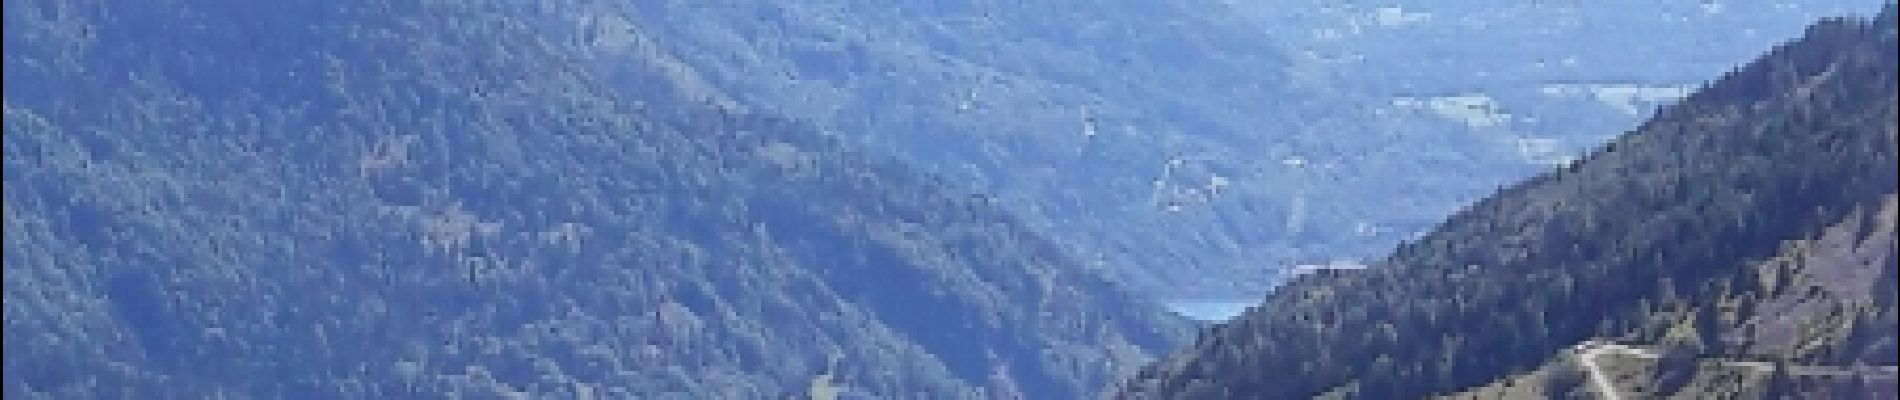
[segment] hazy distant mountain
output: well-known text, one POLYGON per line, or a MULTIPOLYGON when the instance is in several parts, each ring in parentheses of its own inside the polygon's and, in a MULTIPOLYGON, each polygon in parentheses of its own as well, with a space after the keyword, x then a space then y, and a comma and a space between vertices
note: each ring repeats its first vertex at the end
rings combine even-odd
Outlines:
POLYGON ((1376 256, 1502 184, 1529 176, 1604 141, 1705 79, 1740 62, 1819 16, 1871 11, 1874 0, 1803 1, 1780 4, 1737 2, 1713 11, 1697 2, 1439 1, 1376 3, 1326 1, 756 1, 636 1, 573 24, 600 32, 601 39, 662 56, 679 83, 701 99, 770 110, 803 119, 992 194, 1040 232, 1156 296, 1220 298, 1258 295, 1284 266, 1376 256))
POLYGON ((1632 396, 1660 395, 1681 398, 1845 398, 1890 395, 1897 380, 1895 279, 1900 272, 1894 229, 1900 208, 1900 139, 1895 10, 1890 4, 1878 19, 1827 20, 1811 27, 1804 36, 1725 76, 1577 163, 1545 174, 1470 206, 1370 270, 1315 273, 1284 286, 1236 321, 1204 332, 1193 347, 1143 370, 1117 397, 1147 399, 1415 398, 1461 393, 1457 398, 1591 397, 1603 384, 1632 396), (1633 371, 1644 375, 1632 379, 1597 380, 1633 371))
POLYGON ((1184 337, 1187 324, 1129 296, 985 200, 843 145, 800 124, 698 101, 668 60, 571 22, 604 7, 597 1, 472 2, 350 1, 7 1, 5 9, 5 398, 534 398, 768 398, 840 391, 841 398, 1077 398, 1097 392, 1114 376, 1184 337))
POLYGON ((1256 15, 1291 55, 1298 76, 1321 86, 1343 100, 1357 101, 1386 113, 1433 118, 1445 128, 1462 131, 1473 141, 1515 144, 1524 162, 1558 163, 1612 138, 1650 115, 1655 106, 1672 103, 1708 79, 1756 56, 1760 49, 1790 37, 1818 18, 1870 13, 1882 3, 1878 0, 1786 1, 1658 1, 1636 0, 1580 1, 1559 0, 1522 2, 1404 0, 1379 2, 1301 1, 1250 2, 1242 9, 1256 15))

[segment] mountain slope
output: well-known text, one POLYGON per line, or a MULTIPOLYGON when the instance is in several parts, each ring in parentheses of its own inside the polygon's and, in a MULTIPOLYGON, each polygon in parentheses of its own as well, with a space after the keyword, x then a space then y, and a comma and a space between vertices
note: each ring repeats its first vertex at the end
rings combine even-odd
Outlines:
MULTIPOLYGON (((1282 65, 1269 41, 1219 7, 1173 2, 1121 1, 994 2, 808 1, 730 1, 713 8, 693 1, 633 2, 610 13, 625 16, 591 24, 638 38, 642 46, 677 59, 686 85, 707 88, 707 97, 802 118, 974 188, 991 193, 1025 221, 1132 284, 1165 296, 1197 281, 1224 282, 1236 269, 1233 243, 1253 242, 1272 235, 1271 230, 1239 225, 1208 229, 1230 213, 1274 213, 1221 199, 1227 210, 1215 215, 1198 205, 1211 201, 1211 185, 1251 173, 1241 166, 1224 164, 1255 150, 1249 127, 1292 126, 1291 119, 1256 111, 1292 107, 1276 100, 1285 90, 1273 76, 1282 65)), ((1250 264, 1245 279, 1258 282, 1268 275, 1266 269, 1250 264)))
POLYGON ((1690 298, 1667 296, 1652 303, 1635 334, 1608 341, 1590 342, 1551 358, 1533 372, 1515 374, 1445 399, 1578 398, 1599 398, 1606 389, 1626 398, 1777 398, 1800 394, 1802 398, 1881 399, 1900 394, 1900 366, 1896 366, 1896 340, 1900 340, 1900 308, 1895 307, 1895 228, 1900 222, 1900 198, 1889 194, 1876 209, 1858 209, 1811 236, 1782 242, 1774 256, 1744 265, 1742 273, 1752 275, 1756 286, 1726 284, 1707 294, 1690 298), (1605 372, 1600 378, 1587 376, 1592 367, 1605 372))
POLYGON ((846 147, 800 124, 685 101, 664 61, 597 41, 564 22, 606 2, 220 1, 8 1, 5 8, 5 394, 11 398, 313 398, 498 397, 764 398, 837 389, 844 398, 976 398, 1011 392, 1037 398, 1075 398, 1099 391, 1111 377, 1181 338, 1187 326, 1151 304, 1139 303, 985 201, 846 147))
POLYGON ((664 55, 676 81, 700 99, 795 116, 989 194, 1039 231, 1155 298, 1220 298, 1256 297, 1293 265, 1374 258, 1505 183, 1532 175, 1639 122, 1655 101, 1612 107, 1586 96, 1624 96, 1617 90, 1664 90, 1697 83, 1813 20, 1798 13, 1871 9, 1869 0, 1802 0, 1800 10, 1736 5, 1710 18, 1660 21, 1667 11, 1698 9, 1696 4, 1432 1, 1404 12, 1437 14, 1429 23, 1394 27, 1372 26, 1359 15, 1392 8, 1355 7, 1338 2, 1132 1, 900 1, 824 0, 703 2, 674 0, 629 2, 572 22, 645 53, 664 55), (1549 68, 1527 73, 1532 58, 1551 56, 1549 68), (1659 11, 1647 18, 1629 16, 1624 5, 1659 11), (1582 64, 1562 66, 1560 56, 1580 56, 1582 64))
MULTIPOLYGON (((1889 5, 1876 20, 1830 20, 1811 27, 1804 38, 1783 46, 1660 112, 1655 118, 1577 163, 1505 190, 1458 213, 1422 239, 1404 245, 1378 267, 1363 271, 1336 271, 1295 280, 1237 320, 1204 333, 1191 348, 1147 368, 1122 388, 1121 398, 1412 398, 1455 392, 1530 370, 1571 346, 1593 338, 1659 343, 1672 339, 1714 355, 1821 364, 1895 364, 1892 326, 1893 298, 1876 290, 1851 297, 1861 307, 1841 313, 1869 318, 1842 333, 1783 328, 1772 341, 1816 339, 1801 350, 1772 350, 1769 346, 1726 343, 1724 337, 1749 337, 1767 321, 1747 319, 1758 312, 1809 294, 1775 288, 1789 276, 1865 276, 1833 274, 1828 262, 1775 261, 1787 240, 1868 242, 1847 271, 1877 270, 1878 282, 1892 282, 1895 268, 1890 232, 1859 231, 1842 239, 1827 239, 1827 228, 1855 217, 1874 215, 1896 194, 1896 34, 1894 6, 1889 5), (1669 303, 1684 311, 1699 334, 1668 334, 1669 303)), ((1840 322, 1822 319, 1790 326, 1827 326, 1840 322)))

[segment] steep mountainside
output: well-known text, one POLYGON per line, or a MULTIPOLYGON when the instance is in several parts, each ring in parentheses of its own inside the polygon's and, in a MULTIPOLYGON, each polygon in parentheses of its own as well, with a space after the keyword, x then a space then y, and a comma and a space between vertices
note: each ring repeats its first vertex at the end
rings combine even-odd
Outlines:
MULTIPOLYGON (((673 79, 698 99, 771 110, 804 119, 988 193, 1050 238, 1156 296, 1225 298, 1258 296, 1284 266, 1379 255, 1504 183, 1519 180, 1635 124, 1656 102, 1638 100, 1697 83, 1813 20, 1779 8, 1735 6, 1716 16, 1668 25, 1632 17, 1629 24, 1607 24, 1608 15, 1649 14, 1655 5, 1626 8, 1587 2, 1432 1, 1393 18, 1438 11, 1429 25, 1379 27, 1308 12, 1326 7, 1377 16, 1378 10, 1330 1, 871 1, 867 0, 719 1, 636 1, 574 21, 608 40, 664 58, 673 79), (1559 57, 1541 74, 1522 73, 1530 58, 1578 48, 1582 64, 1563 66, 1559 57), (1538 77, 1547 81, 1488 85, 1507 76, 1538 77), (1364 34, 1320 40, 1314 34, 1349 30, 1364 34), (1699 40, 1692 29, 1731 40, 1699 40), (1693 42, 1694 52, 1673 45, 1693 42)), ((1803 0, 1804 11, 1872 8, 1868 0, 1803 0)), ((1691 2, 1671 2, 1669 9, 1697 9, 1691 2)))
POLYGON ((5 9, 5 398, 501 398, 761 398, 838 391, 843 398, 1077 398, 1097 392, 1114 376, 1185 336, 1186 324, 1128 296, 986 201, 845 147, 801 124, 679 100, 665 63, 566 23, 607 2, 227 1, 7 1, 5 9))
POLYGON ((1279 220, 1284 203, 1229 200, 1273 193, 1244 194, 1234 184, 1253 172, 1223 160, 1251 159, 1265 143, 1255 139, 1255 131, 1295 125, 1288 116, 1263 113, 1258 110, 1295 108, 1278 95, 1289 91, 1272 78, 1282 66, 1276 49, 1245 21, 1227 16, 1224 8, 1170 1, 787 1, 746 0, 710 6, 698 1, 628 2, 619 15, 581 24, 629 38, 626 42, 676 59, 681 85, 704 89, 705 98, 779 111, 822 126, 986 192, 1052 238, 1134 284, 1166 293, 1202 282, 1230 282, 1236 268, 1251 267, 1248 287, 1259 287, 1270 261, 1239 263, 1235 253, 1276 235, 1277 228, 1244 224, 1221 226, 1221 221, 1279 220))
POLYGON ((1900 197, 1887 195, 1877 209, 1859 209, 1811 236, 1783 242, 1773 257, 1747 264, 1741 273, 1753 275, 1754 286, 1724 285, 1705 296, 1691 298, 1667 296, 1649 305, 1638 332, 1615 341, 1587 344, 1551 358, 1534 371, 1518 374, 1445 398, 1461 400, 1542 398, 1563 399, 1602 399, 1589 376, 1593 368, 1602 371, 1604 383, 1619 395, 1640 398, 1705 399, 1710 398, 1776 398, 1889 399, 1900 393, 1900 366, 1896 366, 1896 340, 1900 340, 1900 321, 1895 302, 1895 226, 1900 223, 1900 197))
MULTIPOLYGON (((1121 398, 1414 398, 1458 392, 1529 371, 1588 340, 1676 347, 1692 365, 1727 365, 1724 360, 1807 366, 1896 363, 1893 286, 1897 271, 1890 211, 1900 180, 1896 171, 1897 106, 1895 8, 1890 4, 1876 20, 1829 20, 1811 27, 1806 34, 1665 109, 1647 123, 1574 164, 1497 193, 1452 217, 1427 236, 1404 245, 1374 269, 1310 275, 1287 285, 1236 321, 1205 332, 1193 347, 1146 369, 1122 388, 1121 398)), ((1789 376, 1771 374, 1760 387, 1696 386, 1769 399, 1796 388, 1789 376)), ((1591 343, 1584 354, 1617 348, 1591 343)))

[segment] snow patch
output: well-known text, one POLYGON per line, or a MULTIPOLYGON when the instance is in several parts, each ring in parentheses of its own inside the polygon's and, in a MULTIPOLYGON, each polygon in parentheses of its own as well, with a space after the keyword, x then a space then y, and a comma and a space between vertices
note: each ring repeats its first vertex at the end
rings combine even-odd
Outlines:
POLYGON ((1408 12, 1399 7, 1393 6, 1376 8, 1370 14, 1372 21, 1381 26, 1394 27, 1426 22, 1433 18, 1430 13, 1418 13, 1408 12))
POLYGON ((1611 83, 1613 84, 1547 84, 1540 88, 1542 94, 1557 97, 1588 97, 1603 103, 1612 108, 1629 115, 1638 115, 1657 105, 1678 100, 1690 94, 1695 88, 1691 85, 1671 85, 1625 84, 1611 83))
POLYGON ((1486 94, 1479 93, 1454 96, 1430 97, 1396 97, 1391 104, 1399 109, 1428 111, 1440 117, 1457 121, 1475 128, 1493 127, 1502 125, 1510 119, 1510 115, 1501 111, 1500 103, 1494 98, 1486 94))

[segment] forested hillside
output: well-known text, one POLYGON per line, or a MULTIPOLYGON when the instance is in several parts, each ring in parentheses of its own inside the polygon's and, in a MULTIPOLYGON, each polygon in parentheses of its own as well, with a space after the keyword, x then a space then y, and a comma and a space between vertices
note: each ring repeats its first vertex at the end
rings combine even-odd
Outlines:
MULTIPOLYGON (((1831 19, 1812 26, 1805 35, 1734 71, 1581 160, 1502 191, 1461 211, 1423 238, 1405 244, 1373 269, 1308 275, 1280 289, 1236 321, 1205 331, 1192 347, 1148 368, 1126 384, 1117 397, 1148 399, 1414 398, 1454 393, 1531 372, 1571 347, 1595 340, 1677 347, 1691 366, 1701 362, 1711 370, 1737 359, 1773 365, 1896 365, 1893 286, 1897 272, 1891 212, 1899 183, 1897 168, 1896 24, 1895 7, 1889 4, 1877 19, 1831 19)), ((1693 369, 1674 387, 1725 391, 1674 395, 1780 398, 1802 392, 1831 397, 1831 389, 1794 385, 1786 374, 1757 379, 1761 385, 1709 382, 1710 371, 1693 369)))
POLYGON ((698 98, 795 116, 989 194, 1051 239, 1155 297, 1257 297, 1290 265, 1378 257, 1500 185, 1527 177, 1631 127, 1658 105, 1812 22, 1806 15, 1872 11, 1873 0, 1739 1, 1710 15, 1695 1, 1569 2, 1426 1, 1416 2, 1133 0, 1075 1, 666 0, 625 2, 573 23, 665 61, 671 78, 698 98))
POLYGON ((1152 305, 1138 302, 984 199, 859 151, 804 125, 701 101, 671 76, 665 60, 571 23, 610 2, 584 0, 519 2, 154 0, 148 1, 6 1, 4 24, 5 398, 623 398, 674 399, 803 397, 837 392, 843 398, 1078 398, 1097 392, 1115 375, 1183 338, 1187 326, 1152 305))

